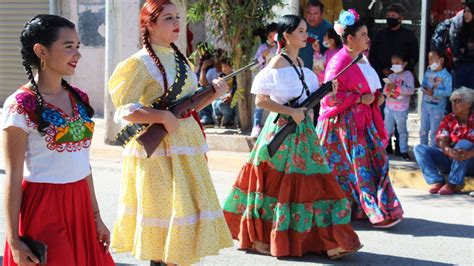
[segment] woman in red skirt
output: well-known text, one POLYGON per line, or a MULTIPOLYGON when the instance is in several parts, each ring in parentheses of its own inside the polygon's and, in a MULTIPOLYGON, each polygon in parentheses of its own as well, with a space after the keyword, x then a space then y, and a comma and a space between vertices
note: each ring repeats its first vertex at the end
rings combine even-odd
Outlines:
POLYGON ((30 82, 17 90, 5 101, 2 115, 3 145, 5 152, 6 180, 5 185, 5 209, 7 241, 3 261, 4 265, 27 265, 40 262, 25 243, 20 240, 21 236, 47 244, 47 265, 115 265, 108 251, 110 233, 102 221, 94 191, 89 160, 89 149, 93 133, 94 123, 91 119, 93 112, 86 94, 63 80, 63 76, 74 74, 76 65, 81 56, 78 51, 79 39, 73 23, 59 16, 47 15, 38 15, 26 24, 21 34, 21 48, 22 62, 30 82), (37 76, 33 75, 32 68, 37 68, 37 76))

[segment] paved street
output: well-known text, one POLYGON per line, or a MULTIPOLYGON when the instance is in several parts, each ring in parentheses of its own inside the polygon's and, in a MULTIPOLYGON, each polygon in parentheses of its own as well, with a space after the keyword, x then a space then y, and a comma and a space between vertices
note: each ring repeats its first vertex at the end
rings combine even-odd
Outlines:
MULTIPOLYGON (((219 256, 206 257, 199 264, 204 265, 293 265, 317 263, 322 264, 336 264, 407 265, 436 265, 451 264, 474 265, 474 199, 466 195, 458 195, 450 197, 431 196, 423 191, 410 189, 397 189, 406 213, 405 219, 397 227, 387 231, 372 229, 366 221, 353 222, 364 248, 357 254, 339 261, 333 262, 323 256, 309 255, 299 258, 278 259, 266 256, 252 254, 232 248, 221 251, 219 256)), ((92 161, 96 190, 103 218, 109 228, 113 225, 116 213, 120 181, 120 160, 118 156, 95 156, 92 161)), ((220 201, 223 201, 237 173, 236 171, 211 170, 220 201)), ((113 254, 118 265, 149 265, 148 262, 135 260, 128 254, 113 254)), ((1 217, 0 234, 0 239, 4 240, 5 234, 3 212, 0 212, 1 217)), ((3 192, 3 183, 4 171, 1 169, 0 188, 3 192)), ((0 245, 0 254, 3 254, 3 245, 0 245)))

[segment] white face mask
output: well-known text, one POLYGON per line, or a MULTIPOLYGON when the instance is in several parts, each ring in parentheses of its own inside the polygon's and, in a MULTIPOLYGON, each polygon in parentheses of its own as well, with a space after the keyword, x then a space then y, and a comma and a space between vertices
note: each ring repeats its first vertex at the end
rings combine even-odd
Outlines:
POLYGON ((436 62, 432 63, 429 67, 430 69, 434 71, 438 69, 440 65, 439 64, 438 62, 436 62))
POLYGON ((322 45, 326 48, 329 48, 330 46, 328 43, 323 41, 322 45))
POLYGON ((403 71, 403 69, 404 71, 403 66, 398 64, 399 65, 392 65, 391 70, 395 73, 399 73, 403 71))

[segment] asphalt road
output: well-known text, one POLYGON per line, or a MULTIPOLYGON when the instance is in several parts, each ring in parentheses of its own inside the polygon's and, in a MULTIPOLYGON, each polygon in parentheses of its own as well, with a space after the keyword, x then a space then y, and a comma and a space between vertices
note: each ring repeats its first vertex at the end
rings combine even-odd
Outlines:
MULTIPOLYGON (((444 265, 449 264, 474 265, 474 199, 466 195, 444 196, 430 196, 425 191, 396 188, 397 193, 401 199, 405 212, 405 219, 397 226, 389 230, 380 230, 374 229, 365 221, 354 221, 353 224, 364 246, 359 253, 338 261, 332 261, 321 255, 307 255, 303 257, 279 259, 272 257, 253 254, 233 248, 222 250, 219 256, 211 256, 203 258, 199 264, 204 265, 276 265, 331 264, 366 265, 444 265)), ((93 158, 91 162, 93 169, 96 191, 104 221, 111 228, 115 220, 120 184, 120 160, 118 156, 93 158)), ((237 171, 220 171, 211 169, 211 174, 214 181, 219 198, 222 202, 226 196, 237 174, 237 171)), ((112 254, 118 265, 149 265, 148 261, 137 261, 128 254, 112 254)), ((0 213, 0 239, 5 239, 5 233, 3 207, 0 213)), ((2 162, 0 169, 0 193, 3 194, 4 167, 2 162)), ((0 255, 3 254, 3 243, 0 247, 0 255)))

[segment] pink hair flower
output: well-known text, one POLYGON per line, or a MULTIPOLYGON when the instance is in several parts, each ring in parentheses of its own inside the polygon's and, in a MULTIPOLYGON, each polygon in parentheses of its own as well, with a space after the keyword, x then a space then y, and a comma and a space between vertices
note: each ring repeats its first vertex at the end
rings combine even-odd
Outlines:
POLYGON ((359 22, 360 16, 357 12, 356 10, 352 9, 348 9, 348 12, 352 13, 354 15, 356 23, 358 20, 359 22))

